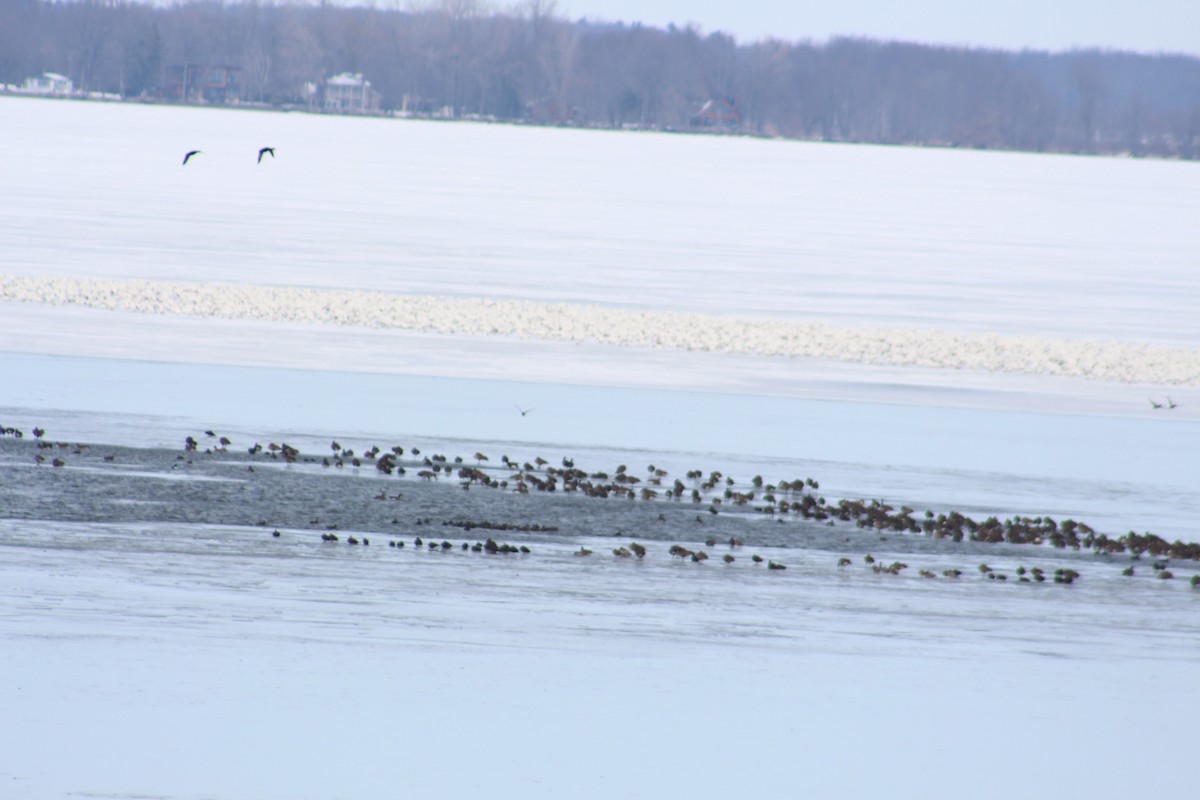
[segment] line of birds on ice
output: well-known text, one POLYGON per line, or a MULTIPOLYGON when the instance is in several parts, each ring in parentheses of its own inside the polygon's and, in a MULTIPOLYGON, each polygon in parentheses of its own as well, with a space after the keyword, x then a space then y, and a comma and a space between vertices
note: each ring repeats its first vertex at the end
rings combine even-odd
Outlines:
MULTIPOLYGON (((1139 537, 1133 532, 1114 540, 1102 534, 1095 536, 1088 526, 1065 519, 1061 524, 1049 518, 1007 520, 1002 524, 993 517, 980 524, 955 512, 935 517, 930 511, 922 524, 908 517, 913 510, 904 506, 898 516, 888 515, 892 507, 876 502, 840 500, 836 506, 827 505, 820 497, 812 509, 800 501, 794 503, 806 518, 826 519, 831 515, 844 521, 857 520, 857 527, 885 531, 921 533, 941 539, 1040 544, 1045 540, 1057 548, 1094 549, 1097 554, 1131 553, 1136 562, 1144 553, 1155 556, 1154 575, 1163 580, 1175 577, 1167 568, 1170 557, 1182 561, 1200 561, 1200 544, 1170 543, 1149 533, 1139 537), (1080 540, 1075 532, 1088 533, 1080 540)), ((557 470, 540 457, 535 464, 520 465, 503 456, 504 467, 524 470, 518 476, 518 492, 526 479, 550 491, 560 477, 565 491, 578 488, 567 479, 582 480, 588 473, 575 469, 574 460, 563 458, 564 470, 557 470), (531 474, 535 472, 547 476, 544 481, 531 474)), ((416 475, 426 480, 434 479, 441 470, 450 475, 456 466, 465 490, 476 484, 505 489, 508 481, 496 481, 479 469, 488 456, 475 452, 476 467, 470 467, 462 457, 455 457, 453 467, 444 455, 425 456, 421 463, 431 468, 416 475)), ((398 460, 406 453, 400 446, 384 453, 377 445, 362 453, 363 459, 375 462, 376 469, 386 474, 405 473, 398 460)), ((271 444, 267 449, 256 443, 247 454, 288 461, 315 461, 313 457, 303 458, 298 450, 288 445, 271 444)), ((493 530, 558 530, 540 526, 503 523, 444 521, 442 525, 493 530)), ((462 543, 460 549, 504 553, 529 553, 528 547, 494 543, 490 538, 488 542, 462 543)), ((899 575, 909 565, 898 561, 889 565, 878 563, 869 553, 863 559, 875 574, 899 575)), ((708 553, 675 544, 668 550, 671 556, 699 563, 708 559, 708 553)), ((1047 580, 1041 569, 1017 567, 1015 582, 1028 583, 1047 580)), ((208 429, 203 435, 221 446, 204 450, 205 454, 227 453, 232 441, 208 429)), ((635 542, 612 550, 615 557, 644 557, 647 549, 635 542)), ((339 467, 345 456, 356 468, 362 461, 334 440, 330 446, 339 467)), ((769 486, 757 475, 751 483, 755 489, 791 492, 795 487, 789 482, 769 486)), ((722 499, 740 499, 741 494, 733 491, 733 478, 727 478, 724 498, 711 497, 713 515, 722 499)), ((37 426, 33 430, 38 449, 70 446, 45 440, 45 430, 37 426)), ((1081 575, 1073 570, 1060 569, 1055 572, 1054 583, 1071 583, 1081 575)), ((978 570, 989 580, 1004 582, 1008 576, 981 563, 978 570)), ((324 524, 323 542, 338 542, 338 524, 324 524)), ((200 440, 189 435, 184 442, 186 453, 200 452, 200 440)), ((449 540, 428 542, 429 549, 449 550, 455 546, 449 540)), ((660 484, 667 471, 650 466, 651 482, 660 484)), ((712 492, 722 474, 715 472, 702 488, 712 492)), ((22 439, 23 433, 14 428, 0 428, 0 434, 22 439)), ((942 570, 941 576, 955 579, 963 574, 959 569, 942 570)), ((635 483, 622 465, 617 468, 618 478, 635 483)), ((375 500, 401 500, 402 494, 389 496, 385 489, 375 500)), ((692 470, 686 477, 697 482, 704 478, 700 470, 692 470)), ((734 537, 727 540, 731 550, 742 547, 743 541, 734 537)), ((920 572, 922 578, 938 578, 937 572, 923 568, 920 572)), ((346 539, 350 545, 370 543, 368 537, 346 539)), ((817 490, 818 483, 808 479, 794 482, 817 490)), ((573 555, 587 557, 594 551, 582 546, 573 555)), ((841 557, 836 566, 841 569, 851 565, 851 558, 841 557)), ((785 564, 769 561, 767 569, 786 570, 785 564)), ((1191 575, 1191 587, 1200 589, 1200 575, 1191 575)), ((717 537, 709 536, 704 543, 709 549, 717 545, 717 537)), ((653 499, 659 492, 643 490, 642 499, 653 499)), ((732 564, 736 557, 731 552, 721 557, 726 564, 732 564)), ((403 541, 389 540, 389 547, 404 548, 403 541)), ((82 455, 87 445, 75 445, 74 455, 82 455)), ((684 490, 670 492, 668 496, 681 500, 684 490)), ((67 466, 64 459, 54 458, 53 467, 67 466)), ((1121 573, 1127 577, 1135 575, 1132 564, 1121 573)), ((775 512, 773 496, 770 505, 757 510, 775 512)), ((756 554, 750 558, 756 566, 765 560, 756 554)), ((413 447, 408 454, 420 458, 420 449, 413 447)), ((34 456, 39 465, 47 460, 39 453, 34 456)), ((417 525, 433 523, 432 519, 417 520, 417 525)), ((268 520, 262 518, 256 525, 268 527, 268 520)), ((282 532, 277 529, 272 532, 273 538, 281 538, 282 532)), ((418 536, 413 547, 420 547, 424 542, 418 536)), ((104 455, 104 461, 114 461, 114 455, 104 455)), ((322 521, 314 518, 309 524, 318 526, 322 521)), ((184 454, 176 459, 192 463, 184 454)), ((402 524, 398 518, 392 518, 392 525, 402 524)), ((665 522, 665 515, 659 513, 658 522, 665 522)), ((590 477, 608 478, 603 472, 590 477)), ((786 511, 789 502, 779 508, 786 511)))
MULTIPOLYGON (((275 156, 275 148, 270 146, 263 147, 258 150, 257 163, 261 163, 264 155, 270 155, 273 159, 275 156)), ((192 157, 203 153, 205 151, 198 149, 193 149, 185 153, 182 162, 183 165, 187 165, 189 161, 192 157)))

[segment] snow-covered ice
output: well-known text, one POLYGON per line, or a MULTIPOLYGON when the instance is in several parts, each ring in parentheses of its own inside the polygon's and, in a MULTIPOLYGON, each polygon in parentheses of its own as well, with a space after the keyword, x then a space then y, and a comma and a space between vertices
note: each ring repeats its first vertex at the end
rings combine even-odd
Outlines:
MULTIPOLYGON (((784 478, 813 474, 826 494, 977 514, 1049 514, 1195 541, 1199 516, 1200 198, 1196 164, 549 129, 0 98, 0 292, 0 425, 45 426, 51 439, 179 450, 183 436, 215 427, 239 443, 283 439, 315 453, 339 436, 360 446, 397 440, 467 454, 476 449, 689 469, 784 478), (779 357, 766 346, 685 350, 674 346, 735 320, 723 343, 786 330, 831 332, 832 349, 779 357), (183 289, 210 303, 246 302, 250 309, 166 306, 156 294, 183 289), (386 302, 410 303, 416 317, 395 328, 372 318, 386 302), (953 341, 974 347, 968 369, 936 368, 953 341), (325 311, 285 314, 269 297, 325 311), (270 144, 279 157, 257 166, 256 148, 270 144), (47 302, 61 288, 86 305, 47 302), (1031 345, 1016 363, 1006 345, 1031 345), (206 151, 183 168, 183 151, 206 151)), ((322 547, 294 530, 275 543, 251 526, 162 522, 133 496, 118 521, 81 520, 57 481, 106 474, 6 460, 0 468, 44 483, 18 503, 0 485, 0 797, 332 798, 447 797, 1008 796, 1015 792, 1095 797, 1187 792, 1190 761, 1200 641, 1188 563, 1173 582, 1120 576, 1122 562, 1035 548, 991 561, 1085 565, 1076 585, 1031 587, 837 571, 834 553, 773 532, 760 552, 789 562, 781 573, 672 562, 662 551, 644 564, 570 555, 581 544, 608 553, 608 529, 541 539, 532 558, 513 563, 322 547)), ((972 567, 978 555, 933 552, 894 537, 871 551, 931 567, 972 567)))

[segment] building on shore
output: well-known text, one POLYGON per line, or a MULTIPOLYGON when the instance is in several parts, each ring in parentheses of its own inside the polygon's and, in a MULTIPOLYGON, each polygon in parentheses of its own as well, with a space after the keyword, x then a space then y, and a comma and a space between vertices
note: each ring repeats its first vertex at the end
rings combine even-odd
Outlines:
POLYGON ((372 88, 370 81, 366 80, 361 73, 342 73, 326 79, 323 86, 321 108, 327 112, 342 113, 371 113, 379 110, 382 98, 381 94, 372 88))
POLYGON ((741 116, 734 101, 728 98, 712 98, 705 102, 701 108, 692 116, 691 123, 693 127, 717 130, 733 131, 739 128, 741 124, 741 116))
POLYGON ((19 91, 22 93, 35 95, 65 97, 74 95, 74 86, 72 81, 64 75, 52 72, 45 72, 40 76, 27 78, 19 91))

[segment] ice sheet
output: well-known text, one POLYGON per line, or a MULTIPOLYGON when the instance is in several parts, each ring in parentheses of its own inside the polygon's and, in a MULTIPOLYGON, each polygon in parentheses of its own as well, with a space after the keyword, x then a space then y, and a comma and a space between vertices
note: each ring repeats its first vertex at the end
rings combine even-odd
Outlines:
MULTIPOLYGON (((828 553, 790 547, 788 571, 778 574, 575 559, 574 547, 609 543, 583 535, 516 565, 319 550, 293 538, 272 552, 256 527, 54 521, 52 513, 0 520, 1 797, 331 798, 450 797, 1010 796, 1015 791, 1095 797, 1188 792, 1187 771, 1137 766, 1189 763, 1197 693, 1196 594, 1182 580, 1126 582, 1113 562, 1057 593, 1019 594, 1020 586, 839 574, 828 553), (1121 753, 1108 767, 1083 754, 1097 747, 1121 753)), ((866 327, 881 326, 1197 348, 1200 238, 1196 164, 529 128, 37 100, 1 97, 0 273, 44 278, 213 282, 559 303, 866 327), (256 148, 270 144, 280 157, 257 166, 256 148), (206 151, 183 168, 183 151, 206 151)), ((474 447, 735 473, 819 477, 825 492, 1000 513, 1052 513, 1195 539, 1200 400, 1194 387, 791 359, 252 320, 218 320, 3 302, 0 306, 0 422, 66 440, 178 447, 183 436, 216 426, 240 443, 284 435, 315 451, 336 434, 363 446, 391 437, 469 453, 474 447)), ((11 465, 47 482, 64 473, 32 462, 11 465)))

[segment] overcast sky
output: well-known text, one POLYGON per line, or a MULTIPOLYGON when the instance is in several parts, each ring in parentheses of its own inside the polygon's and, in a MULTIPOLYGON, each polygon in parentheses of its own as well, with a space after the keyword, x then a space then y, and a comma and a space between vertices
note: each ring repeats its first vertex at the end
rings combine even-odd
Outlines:
POLYGON ((1075 47, 1099 47, 1146 52, 1179 52, 1200 55, 1200 0, 913 0, 824 0, 820 2, 778 0, 558 0, 558 7, 568 18, 634 22, 656 25, 696 23, 705 33, 719 30, 731 33, 744 43, 769 36, 790 40, 806 38, 821 41, 840 34, 928 43, 1022 49, 1066 50, 1075 47))

